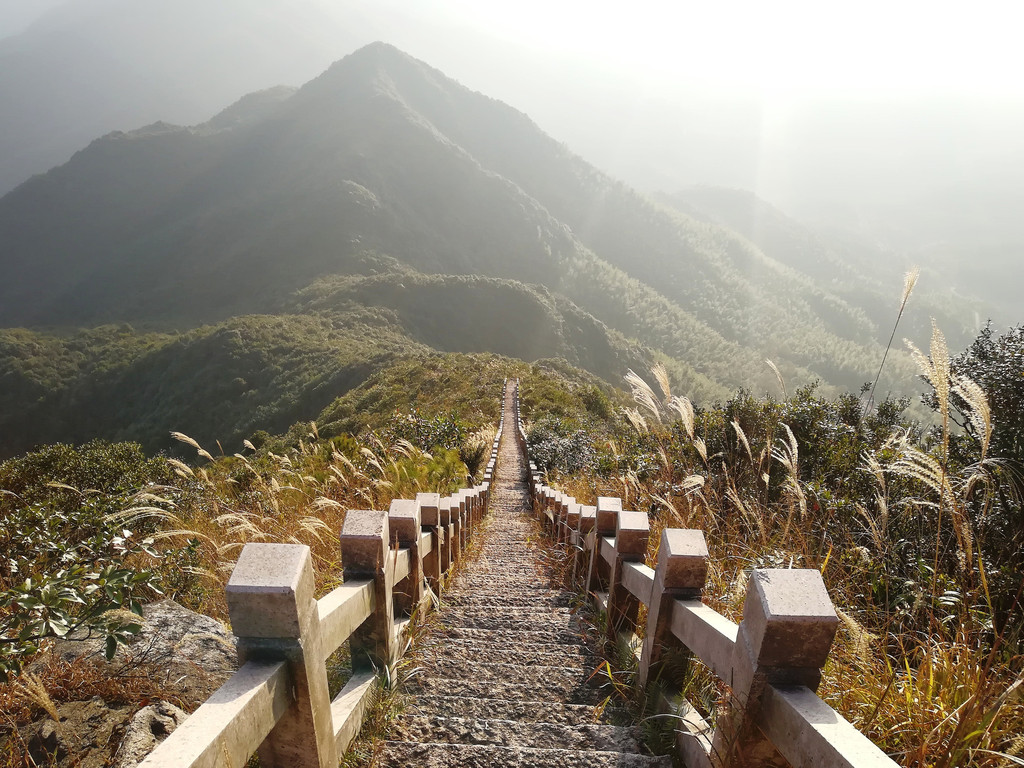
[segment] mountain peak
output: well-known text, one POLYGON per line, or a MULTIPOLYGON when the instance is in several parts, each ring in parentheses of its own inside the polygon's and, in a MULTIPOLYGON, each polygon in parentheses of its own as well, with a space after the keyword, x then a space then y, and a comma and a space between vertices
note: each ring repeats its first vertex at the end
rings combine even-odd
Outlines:
POLYGON ((377 41, 359 49, 332 64, 328 69, 301 88, 299 93, 311 95, 315 98, 329 97, 342 92, 348 95, 370 88, 372 93, 387 93, 393 95, 406 91, 437 91, 452 86, 455 82, 439 71, 388 43, 377 41))
POLYGON ((215 130, 225 130, 256 122, 270 114, 282 103, 292 96, 298 89, 292 86, 281 85, 247 94, 206 122, 202 127, 215 130))

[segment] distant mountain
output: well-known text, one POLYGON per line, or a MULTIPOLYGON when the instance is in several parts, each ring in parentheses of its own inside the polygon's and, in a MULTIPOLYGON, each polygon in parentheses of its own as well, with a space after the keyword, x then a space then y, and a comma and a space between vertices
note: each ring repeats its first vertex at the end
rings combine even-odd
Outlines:
MULTIPOLYGON (((728 227, 740 234, 772 259, 807 276, 820 286, 862 309, 879 327, 879 332, 887 334, 892 328, 885 323, 892 313, 901 290, 903 274, 913 266, 922 268, 922 275, 911 306, 916 310, 908 314, 901 334, 918 338, 928 338, 932 317, 940 325, 953 348, 967 345, 978 332, 975 314, 982 305, 979 300, 936 290, 936 286, 948 283, 964 285, 966 281, 950 278, 949 265, 937 263, 919 253, 897 252, 875 241, 832 229, 817 230, 795 220, 749 191, 722 187, 696 186, 658 197, 664 202, 697 218, 728 227)), ((999 290, 991 285, 989 294, 999 290)))
MULTIPOLYGON (((700 210, 651 201, 593 168, 537 128, 524 114, 455 83, 440 72, 386 44, 372 44, 347 57, 298 90, 280 89, 249 95, 206 123, 188 127, 159 124, 99 138, 64 165, 25 183, 0 200, 0 326, 66 328, 122 322, 164 333, 209 324, 223 328, 239 315, 332 316, 343 326, 359 307, 385 310, 396 337, 425 349, 565 357, 612 381, 651 350, 665 359, 680 390, 700 400, 722 397, 739 385, 762 391, 777 386, 764 358, 772 358, 794 385, 818 379, 839 386, 855 386, 873 375, 889 317, 870 316, 857 303, 859 275, 849 270, 841 293, 822 279, 813 248, 804 258, 743 234, 700 210)), ((897 352, 888 370, 895 380, 912 381, 912 366, 897 352)))
POLYGON ((374 40, 375 20, 367 15, 368 3, 341 0, 328 5, 307 0, 181 0, 139 3, 134 0, 18 0, 21 6, 47 3, 50 12, 2 9, 13 26, 23 17, 36 20, 16 35, 0 39, 0 195, 29 178, 63 162, 97 135, 162 119, 191 123, 203 120, 243 94, 276 84, 300 84, 324 68, 339 54, 374 40))

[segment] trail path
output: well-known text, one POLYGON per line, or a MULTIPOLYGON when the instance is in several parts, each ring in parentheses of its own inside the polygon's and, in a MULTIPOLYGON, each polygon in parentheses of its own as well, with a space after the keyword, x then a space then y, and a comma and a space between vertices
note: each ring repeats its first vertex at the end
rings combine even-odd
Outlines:
POLYGON ((512 432, 515 422, 512 386, 504 402, 505 424, 486 522, 480 535, 481 552, 447 591, 439 620, 443 628, 433 632, 421 653, 423 670, 413 680, 414 702, 399 719, 383 752, 382 765, 475 768, 563 766, 572 768, 671 766, 670 758, 642 755, 638 729, 609 725, 610 714, 599 707, 605 695, 588 679, 598 662, 581 642, 568 591, 551 588, 544 566, 526 540, 534 529, 530 519, 525 457, 520 452, 512 432))

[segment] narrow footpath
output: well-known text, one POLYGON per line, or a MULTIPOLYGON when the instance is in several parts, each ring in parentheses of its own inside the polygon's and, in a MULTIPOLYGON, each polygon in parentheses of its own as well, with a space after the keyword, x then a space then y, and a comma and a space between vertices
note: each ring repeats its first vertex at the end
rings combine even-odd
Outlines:
POLYGON ((477 545, 482 551, 457 578, 445 596, 440 616, 441 628, 433 631, 420 653, 423 669, 412 679, 414 701, 396 723, 379 764, 389 766, 425 766, 431 768, 565 767, 594 768, 607 766, 671 768, 670 758, 644 755, 637 728, 608 725, 609 715, 600 706, 606 695, 589 679, 598 662, 582 643, 567 591, 550 588, 545 568, 526 540, 534 529, 530 516, 525 457, 520 452, 514 437, 514 394, 511 386, 504 402, 505 424, 487 518, 477 545))

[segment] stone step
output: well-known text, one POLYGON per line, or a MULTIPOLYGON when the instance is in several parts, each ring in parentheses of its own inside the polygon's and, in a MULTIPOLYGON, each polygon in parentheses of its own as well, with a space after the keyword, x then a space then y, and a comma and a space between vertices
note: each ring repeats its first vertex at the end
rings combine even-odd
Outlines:
MULTIPOLYGON (((502 656, 508 663, 519 664, 539 664, 551 666, 576 667, 591 669, 598 667, 599 659, 585 646, 576 645, 548 644, 524 644, 502 649, 502 656)), ((423 665, 428 665, 439 659, 468 659, 479 658, 488 653, 493 653, 493 648, 480 642, 448 639, 442 642, 432 642, 428 640, 418 647, 416 651, 423 665)))
POLYGON ((562 616, 519 614, 492 614, 476 612, 451 611, 442 616, 443 626, 449 628, 474 629, 498 631, 507 630, 519 630, 531 632, 548 632, 567 633, 574 638, 578 637, 579 620, 574 616, 568 615, 562 616))
MULTIPOLYGON (((413 693, 480 698, 522 699, 596 705, 606 698, 594 682, 587 683, 587 673, 575 669, 563 674, 530 674, 530 667, 519 667, 519 677, 485 676, 485 668, 481 666, 473 669, 471 677, 455 677, 423 670, 410 681, 409 690, 413 693)), ((560 668, 531 668, 545 671, 560 668)))
POLYGON ((580 751, 568 749, 537 749, 526 747, 462 744, 420 743, 389 741, 384 743, 381 755, 381 766, 419 766, 426 768, 671 768, 672 764, 670 758, 606 751, 580 751))
POLYGON ((472 597, 499 597, 503 595, 510 595, 524 597, 531 596, 537 598, 548 596, 554 591, 549 583, 532 583, 528 584, 520 582, 513 584, 495 584, 489 581, 486 585, 464 586, 457 584, 451 586, 447 595, 453 598, 472 597))
POLYGON ((449 717, 433 715, 405 714, 397 722, 391 736, 394 741, 406 741, 463 744, 487 744, 552 749, 590 750, 637 753, 641 751, 638 737, 640 729, 594 723, 573 726, 546 722, 524 723, 514 720, 449 717))
POLYGON ((599 720, 612 723, 625 722, 626 714, 618 708, 558 702, 445 695, 421 694, 414 699, 407 711, 422 714, 431 714, 439 716, 490 719, 515 720, 522 723, 546 722, 567 725, 580 725, 593 724, 599 720))
POLYGON ((524 592, 510 589, 506 591, 495 590, 490 592, 447 594, 442 597, 441 610, 468 607, 484 607, 497 610, 507 607, 534 607, 538 609, 559 608, 571 609, 575 601, 572 596, 566 593, 552 590, 548 593, 532 591, 524 592))
POLYGON ((550 630, 506 629, 488 629, 484 628, 447 626, 439 628, 433 632, 434 637, 472 640, 498 647, 507 647, 516 642, 535 644, 556 644, 567 645, 580 643, 580 639, 578 634, 567 629, 550 630))
POLYGON ((484 653, 468 657, 437 656, 422 665, 420 674, 485 681, 506 680, 526 685, 537 683, 557 682, 559 686, 587 685, 592 688, 601 687, 608 679, 594 673, 600 662, 590 666, 566 666, 554 664, 527 664, 512 662, 506 655, 504 649, 491 649, 484 653))

